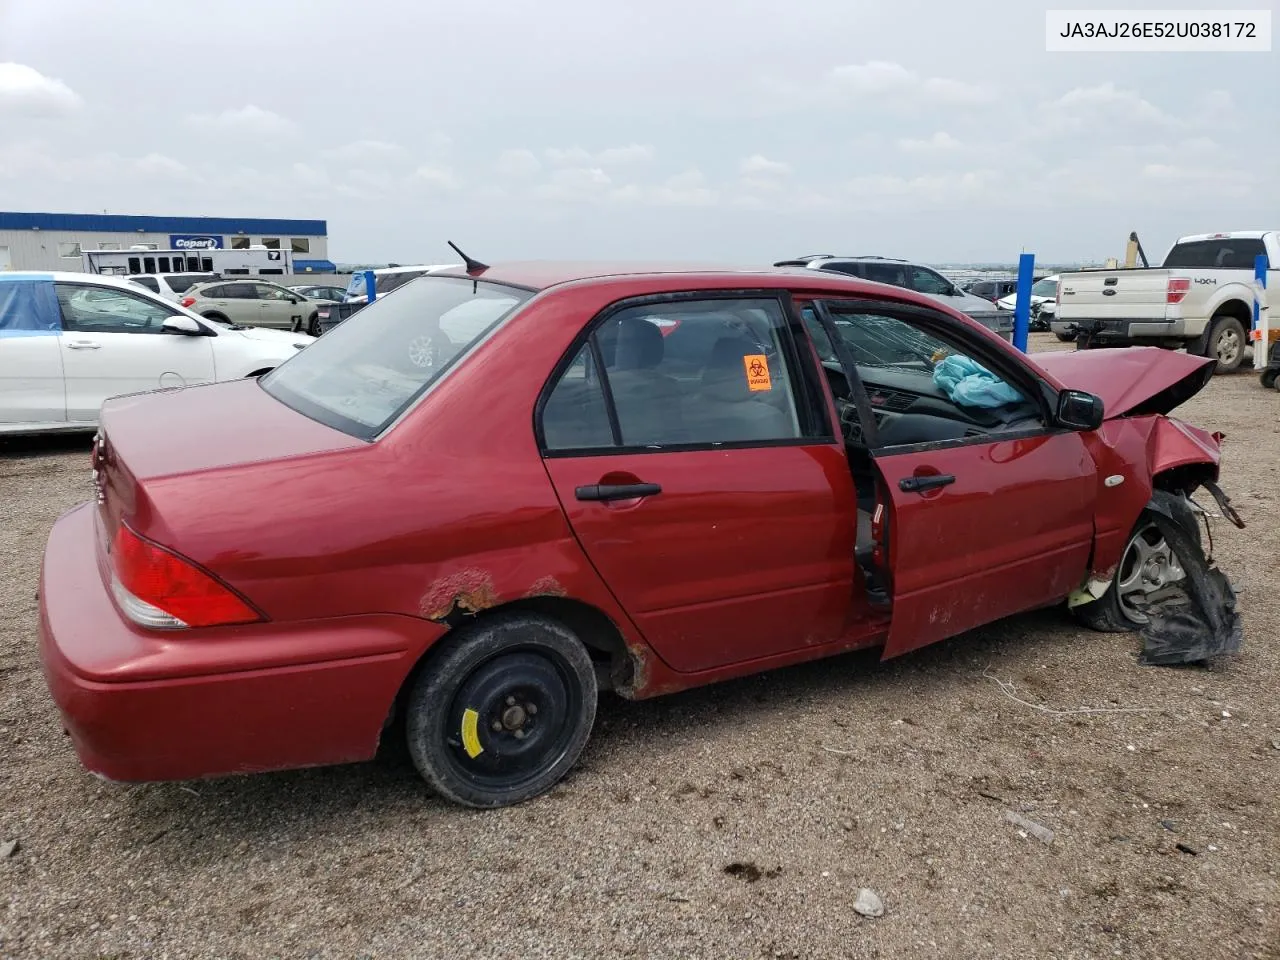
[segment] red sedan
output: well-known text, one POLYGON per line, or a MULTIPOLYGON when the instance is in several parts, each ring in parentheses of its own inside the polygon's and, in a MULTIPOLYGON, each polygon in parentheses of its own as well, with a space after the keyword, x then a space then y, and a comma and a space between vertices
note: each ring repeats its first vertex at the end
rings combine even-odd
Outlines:
POLYGON ((575 764, 593 724, 599 689, 637 699, 855 649, 879 646, 889 658, 1012 614, 1065 601, 1087 623, 1114 630, 1150 626, 1159 595, 1203 566, 1190 494, 1203 485, 1218 493, 1219 438, 1163 415, 1207 382, 1213 361, 1149 348, 1025 356, 965 317, 908 291, 821 272, 477 264, 414 281, 371 305, 263 378, 108 400, 92 458, 97 500, 66 513, 50 532, 40 581, 41 651, 47 680, 83 765, 112 780, 169 780, 368 760, 392 725, 403 725, 415 763, 433 789, 459 803, 490 808, 530 798, 551 787, 575 764))

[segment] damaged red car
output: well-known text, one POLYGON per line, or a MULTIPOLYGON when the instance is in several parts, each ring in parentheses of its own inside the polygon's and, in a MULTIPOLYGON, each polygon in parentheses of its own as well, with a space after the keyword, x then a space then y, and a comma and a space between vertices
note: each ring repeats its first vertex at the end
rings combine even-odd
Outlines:
POLYGON ((1149 348, 1026 356, 962 315, 905 290, 823 272, 517 264, 474 263, 414 281, 372 304, 261 379, 123 397, 105 403, 92 457, 95 499, 59 518, 48 539, 40 585, 41 652, 47 681, 83 766, 114 781, 172 780, 369 760, 389 730, 404 729, 415 765, 435 792, 461 804, 494 808, 543 793, 572 768, 589 738, 601 689, 636 699, 866 647, 890 658, 1024 610, 1062 604, 1090 626, 1148 634, 1152 662, 1205 658, 1239 646, 1239 622, 1229 585, 1200 549, 1198 490, 1218 498, 1219 438, 1165 415, 1210 380, 1213 361, 1149 348))

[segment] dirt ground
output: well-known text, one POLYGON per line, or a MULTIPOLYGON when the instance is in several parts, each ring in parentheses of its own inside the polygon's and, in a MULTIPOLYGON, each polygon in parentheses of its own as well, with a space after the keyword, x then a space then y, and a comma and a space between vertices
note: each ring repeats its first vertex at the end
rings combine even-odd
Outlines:
MULTIPOLYGON (((447 806, 429 795, 397 742, 369 764, 198 783, 127 786, 102 783, 80 768, 44 686, 37 661, 35 592, 41 551, 54 518, 88 495, 87 440, 0 443, 0 842, 19 847, 0 859, 0 958, 539 957, 1045 958, 1280 959, 1280 656, 1278 649, 1280 395, 1242 374, 1216 379, 1178 415, 1227 435, 1222 483, 1250 527, 1216 527, 1217 556, 1240 589, 1246 623, 1244 652, 1214 670, 1138 667, 1135 638, 1080 630, 1059 610, 1015 618, 883 665, 859 654, 639 704, 606 697, 580 768, 552 794, 517 808, 481 814, 447 806), (1050 708, 1142 708, 1145 712, 1055 714, 1022 705, 1003 694, 995 679, 1011 682, 1019 699, 1050 708), (883 897, 884 916, 863 919, 852 908, 862 886, 883 897), (1055 832, 1048 845, 1005 819, 1008 808, 1055 832)), ((1048 335, 1035 335, 1035 348, 1057 347, 1048 335)))

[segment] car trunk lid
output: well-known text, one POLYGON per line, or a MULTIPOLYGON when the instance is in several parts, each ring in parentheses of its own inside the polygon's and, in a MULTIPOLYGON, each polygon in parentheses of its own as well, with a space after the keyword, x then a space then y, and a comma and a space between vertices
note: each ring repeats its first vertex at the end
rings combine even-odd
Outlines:
POLYGON ((209 471, 254 462, 281 460, 365 446, 364 442, 306 418, 268 395, 255 380, 241 380, 198 387, 152 391, 109 399, 102 408, 99 430, 92 455, 94 484, 100 522, 100 537, 110 541, 123 519, 137 532, 167 545, 167 532, 147 489, 161 478, 209 471))
POLYGON ((1036 354, 1032 359, 1065 387, 1092 393, 1103 400, 1106 419, 1147 414, 1166 414, 1200 391, 1212 377, 1216 363, 1213 359, 1151 347, 1136 347, 1036 354))

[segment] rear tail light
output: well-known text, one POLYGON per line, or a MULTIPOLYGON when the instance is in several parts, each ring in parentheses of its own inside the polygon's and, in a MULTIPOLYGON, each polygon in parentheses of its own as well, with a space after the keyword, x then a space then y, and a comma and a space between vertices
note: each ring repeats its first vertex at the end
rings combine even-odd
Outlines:
POLYGON ((1167 304, 1177 304, 1181 302, 1189 292, 1191 280, 1186 278, 1169 278, 1167 286, 1167 304))
POLYGON ((187 560, 139 536, 122 522, 118 527, 111 551, 112 592, 122 612, 137 625, 156 629, 177 629, 257 622, 264 619, 233 591, 187 560))
POLYGON ((189 296, 185 296, 181 301, 181 305, 185 308, 189 308, 196 303, 196 298, 189 296))

